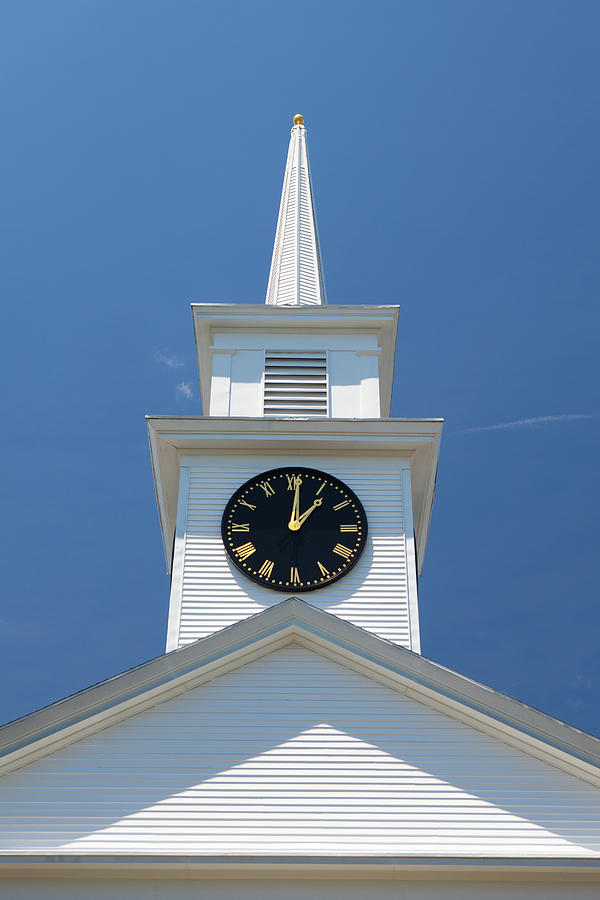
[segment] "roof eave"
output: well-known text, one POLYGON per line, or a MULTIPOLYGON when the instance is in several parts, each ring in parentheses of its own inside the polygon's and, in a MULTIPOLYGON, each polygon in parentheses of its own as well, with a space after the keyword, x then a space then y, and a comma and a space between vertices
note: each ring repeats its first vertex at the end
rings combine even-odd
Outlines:
POLYGON ((245 620, 85 690, 0 729, 0 774, 13 770, 93 732, 106 727, 276 649, 293 640, 406 695, 489 734, 589 783, 600 785, 600 740, 388 641, 298 599, 290 598, 245 620))
POLYGON ((413 515, 420 572, 423 566, 432 508, 443 423, 442 419, 349 419, 333 418, 315 419, 243 417, 187 417, 155 416, 147 418, 152 465, 167 567, 170 571, 177 508, 180 456, 197 452, 212 452, 225 448, 247 454, 251 449, 257 452, 278 450, 288 452, 292 441, 295 453, 328 450, 345 452, 355 450, 371 454, 383 453, 411 456, 413 515))
POLYGON ((600 859, 575 857, 421 857, 364 855, 360 856, 295 855, 275 856, 266 853, 249 856, 237 855, 174 855, 157 853, 149 854, 47 853, 0 854, 0 877, 62 877, 69 874, 81 877, 196 878, 254 878, 269 877, 350 878, 372 881, 393 879, 463 881, 514 882, 523 879, 536 882, 593 883, 600 881, 600 859))
POLYGON ((288 306, 242 303, 222 303, 193 301, 191 307, 193 320, 202 407, 204 414, 208 414, 210 403, 212 356, 215 333, 221 331, 265 332, 280 331, 290 328, 296 332, 300 329, 322 333, 372 330, 376 331, 381 352, 380 381, 381 415, 386 416, 390 413, 399 313, 400 307, 396 305, 370 305, 288 306))

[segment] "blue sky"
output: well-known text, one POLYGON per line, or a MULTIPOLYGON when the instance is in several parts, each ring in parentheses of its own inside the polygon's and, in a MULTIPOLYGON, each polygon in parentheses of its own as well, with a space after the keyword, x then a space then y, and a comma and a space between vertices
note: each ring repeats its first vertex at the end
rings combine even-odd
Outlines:
POLYGON ((3 342, 2 541, 4 598, 0 615, 1 721, 14 718, 164 652, 169 581, 165 573, 143 415, 200 413, 189 301, 263 301, 291 118, 299 110, 306 118, 329 302, 401 304, 393 416, 446 418, 431 535, 419 594, 424 655, 600 736, 598 451, 600 434, 599 361, 598 3, 579 0, 426 0, 382 2, 241 2, 219 3, 143 0, 4 1, 0 14, 3 198, 2 202, 3 342))

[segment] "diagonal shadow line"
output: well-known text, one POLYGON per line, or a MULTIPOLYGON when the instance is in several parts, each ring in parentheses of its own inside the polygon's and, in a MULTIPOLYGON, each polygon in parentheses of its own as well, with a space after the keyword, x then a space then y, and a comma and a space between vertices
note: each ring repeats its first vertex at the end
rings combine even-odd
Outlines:
MULTIPOLYGON (((380 849, 382 841, 400 855, 406 846, 433 842, 431 820, 439 832, 438 851, 495 832, 494 846, 501 844, 503 831, 516 855, 530 854, 534 844, 581 856, 600 851, 599 791, 515 749, 297 645, 291 645, 59 751, 0 781, 0 847, 6 851, 67 851, 146 850, 158 840, 179 850, 185 837, 202 829, 210 835, 195 840, 194 852, 215 852, 214 835, 223 827, 220 848, 226 848, 237 801, 240 831, 249 820, 248 832, 271 830, 273 843, 302 832, 303 812, 314 808, 306 830, 313 835, 313 850, 321 851, 323 834, 357 831, 348 852, 357 853, 355 844, 380 849), (256 690, 267 678, 273 683, 268 697, 256 690), (441 722, 451 739, 440 752, 441 722), (304 674, 293 667, 310 653, 304 674), (533 792, 538 797, 535 809, 527 799, 533 792), (418 807, 429 824, 422 826, 418 807)), ((508 855, 506 840, 499 854, 508 855)))

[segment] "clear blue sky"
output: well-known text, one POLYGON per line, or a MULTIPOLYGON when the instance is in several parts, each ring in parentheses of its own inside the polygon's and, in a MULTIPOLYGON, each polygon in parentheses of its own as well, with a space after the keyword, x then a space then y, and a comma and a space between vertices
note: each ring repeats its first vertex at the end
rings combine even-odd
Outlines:
POLYGON ((145 429, 144 414, 199 414, 190 300, 263 301, 291 118, 297 110, 306 116, 329 302, 401 304, 393 416, 446 417, 432 528, 420 593, 423 654, 590 732, 600 734, 599 484, 599 61, 600 3, 580 0, 431 0, 205 3, 186 0, 5 0, 1 7, 3 352, 1 720, 11 719, 162 653, 164 647, 168 593, 145 429))

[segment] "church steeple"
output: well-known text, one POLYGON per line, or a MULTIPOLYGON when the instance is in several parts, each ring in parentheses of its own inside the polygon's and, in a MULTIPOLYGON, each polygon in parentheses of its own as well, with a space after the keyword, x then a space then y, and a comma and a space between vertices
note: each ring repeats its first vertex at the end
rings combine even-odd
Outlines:
POLYGON ((440 421, 389 419, 398 317, 398 306, 326 304, 302 116, 294 117, 266 303, 192 303, 204 416, 149 420, 149 430, 165 550, 172 577, 167 649, 171 650, 208 635, 279 602, 282 595, 309 590, 311 604, 419 653, 417 558, 422 566, 427 540, 441 430, 440 421), (313 482, 318 478, 352 491, 364 508, 366 518, 355 521, 358 503, 345 497, 325 499, 313 482), (281 525, 281 554, 260 543, 263 528, 271 529, 270 516, 281 525), (309 531, 316 539, 311 546, 319 559, 281 558, 282 553, 296 553, 309 531), (261 473, 273 473, 257 482, 265 518, 244 484, 261 473), (235 492, 242 518, 222 517, 235 492), (335 536, 323 533, 330 512, 354 518, 335 519, 335 536))
POLYGON ((314 205, 303 115, 295 115, 290 139, 266 299, 266 304, 280 306, 326 305, 326 298, 314 205))

